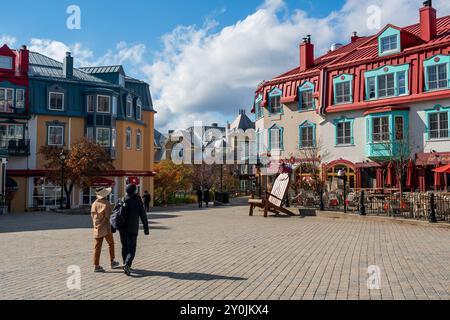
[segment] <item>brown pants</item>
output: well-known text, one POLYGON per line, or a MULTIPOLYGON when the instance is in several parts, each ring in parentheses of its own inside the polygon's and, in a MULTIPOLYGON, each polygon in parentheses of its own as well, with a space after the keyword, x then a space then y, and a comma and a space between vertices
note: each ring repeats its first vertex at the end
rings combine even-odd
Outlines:
POLYGON ((101 238, 95 239, 94 246, 94 264, 95 266, 99 266, 102 247, 103 242, 104 238, 107 242, 109 246, 109 250, 111 261, 112 263, 115 259, 115 250, 113 234, 110 234, 103 238, 101 238))

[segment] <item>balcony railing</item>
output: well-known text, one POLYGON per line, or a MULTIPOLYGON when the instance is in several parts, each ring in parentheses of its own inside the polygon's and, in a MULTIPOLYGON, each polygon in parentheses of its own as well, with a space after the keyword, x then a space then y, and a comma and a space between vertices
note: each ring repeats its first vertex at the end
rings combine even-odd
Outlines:
POLYGON ((368 158, 377 159, 388 159, 393 157, 402 156, 407 156, 409 153, 409 146, 407 141, 403 142, 404 141, 386 141, 388 142, 372 143, 368 143, 366 146, 366 154, 368 158))
POLYGON ((29 156, 30 154, 30 140, 28 139, 0 139, 0 149, 7 150, 8 154, 12 156, 29 156))

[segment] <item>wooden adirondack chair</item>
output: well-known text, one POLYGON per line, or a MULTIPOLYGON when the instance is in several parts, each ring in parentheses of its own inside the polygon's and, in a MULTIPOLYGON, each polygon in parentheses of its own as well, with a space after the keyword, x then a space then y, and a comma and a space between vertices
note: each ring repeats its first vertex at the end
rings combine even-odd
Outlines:
POLYGON ((288 191, 290 179, 288 174, 281 174, 275 182, 271 193, 266 192, 266 193, 262 199, 249 199, 250 211, 250 216, 253 216, 253 212, 255 207, 264 208, 264 217, 268 217, 268 212, 272 212, 276 214, 282 213, 286 214, 290 216, 295 216, 290 210, 283 208, 283 201, 288 191))

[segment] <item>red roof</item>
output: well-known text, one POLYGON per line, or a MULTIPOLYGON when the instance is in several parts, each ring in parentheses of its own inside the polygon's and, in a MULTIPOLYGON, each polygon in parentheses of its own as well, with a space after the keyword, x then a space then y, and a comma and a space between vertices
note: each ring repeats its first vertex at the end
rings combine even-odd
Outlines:
MULTIPOLYGON (((448 43, 450 43, 450 15, 437 19, 437 36, 432 40, 428 42, 424 42, 420 37, 420 23, 402 28, 397 27, 392 25, 388 25, 378 33, 374 35, 366 37, 361 37, 354 41, 334 51, 331 51, 324 55, 315 59, 314 66, 304 72, 300 72, 300 68, 298 67, 276 77, 271 80, 267 81, 259 86, 257 93, 261 93, 263 88, 276 86, 283 90, 286 88, 286 81, 293 85, 293 80, 299 80, 307 78, 319 73, 319 71, 325 67, 329 68, 366 61, 383 58, 378 56, 378 35, 388 27, 393 27, 401 31, 409 39, 413 43, 403 50, 399 55, 407 54, 409 52, 423 48, 448 43)), ((393 57, 388 55, 387 59, 393 57)))

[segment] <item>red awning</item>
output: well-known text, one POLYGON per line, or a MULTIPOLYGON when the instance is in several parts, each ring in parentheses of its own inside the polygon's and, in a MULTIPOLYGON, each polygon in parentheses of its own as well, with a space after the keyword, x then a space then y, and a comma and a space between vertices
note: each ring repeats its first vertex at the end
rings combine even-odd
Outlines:
POLYGON ((450 165, 445 165, 447 166, 440 167, 433 170, 434 172, 439 173, 450 173, 450 165))
POLYGON ((111 187, 115 186, 115 181, 99 177, 101 178, 96 178, 92 181, 91 186, 92 187, 96 188, 103 187, 111 187))
POLYGON ((442 153, 425 153, 417 154, 416 157, 416 165, 427 166, 436 166, 436 165, 440 166, 444 164, 450 164, 450 153, 448 152, 444 152, 442 153))

